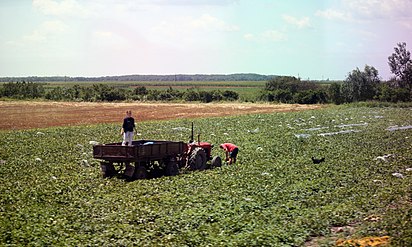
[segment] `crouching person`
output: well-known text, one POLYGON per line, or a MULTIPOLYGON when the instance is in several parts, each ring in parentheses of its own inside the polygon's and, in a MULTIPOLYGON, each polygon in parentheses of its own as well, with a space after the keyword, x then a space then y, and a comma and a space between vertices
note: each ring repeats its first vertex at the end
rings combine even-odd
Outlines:
POLYGON ((224 143, 220 145, 220 149, 221 148, 225 151, 226 157, 226 161, 228 161, 228 165, 230 165, 237 162, 236 161, 237 155, 239 150, 237 146, 231 143, 224 143))
POLYGON ((128 146, 132 146, 132 144, 135 128, 135 122, 133 116, 132 118, 132 113, 129 109, 127 112, 126 110, 126 117, 124 118, 122 127, 121 131, 121 135, 123 135, 123 140, 122 145, 125 146, 127 142, 128 146))

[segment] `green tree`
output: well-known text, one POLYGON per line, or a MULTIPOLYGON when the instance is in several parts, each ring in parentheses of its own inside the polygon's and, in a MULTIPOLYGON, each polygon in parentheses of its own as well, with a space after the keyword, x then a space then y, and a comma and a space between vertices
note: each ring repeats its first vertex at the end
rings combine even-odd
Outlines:
POLYGON ((109 91, 106 91, 103 95, 103 101, 121 101, 126 99, 126 93, 124 89, 120 89, 112 87, 111 87, 109 91))
POLYGON ((279 89, 274 91, 269 95, 269 99, 271 98, 273 99, 268 101, 274 101, 284 103, 294 103, 293 99, 294 95, 298 92, 292 93, 293 91, 291 90, 283 89, 279 89))
POLYGON ((49 91, 45 94, 45 98, 49 100, 53 100, 58 101, 63 99, 64 98, 63 94, 63 89, 59 86, 58 86, 49 91))
POLYGON ((148 93, 148 91, 146 87, 144 86, 140 86, 136 87, 133 91, 133 93, 136 95, 147 95, 148 93))
POLYGON ((21 82, 15 82, 17 83, 10 82, 3 85, 3 87, 1 91, 1 96, 9 97, 11 98, 15 98, 26 99, 31 98, 31 99, 43 97, 45 92, 45 91, 42 84, 38 83, 28 82, 23 81, 21 82))
POLYGON ((404 42, 402 43, 398 43, 394 50, 396 51, 392 55, 388 57, 388 62, 391 72, 394 74, 395 78, 396 85, 402 88, 405 88, 412 91, 412 63, 411 56, 410 52, 406 48, 406 43, 404 42))
POLYGON ((342 93, 346 102, 354 102, 370 100, 374 99, 376 95, 377 91, 377 87, 380 82, 378 71, 372 66, 365 65, 364 71, 362 71, 358 68, 349 73, 348 77, 347 77, 342 86, 342 93))
POLYGON ((193 88, 189 88, 184 94, 183 100, 184 99, 186 101, 196 101, 200 99, 199 93, 194 90, 193 88))
POLYGON ((222 97, 224 100, 233 101, 238 100, 239 98, 239 94, 236 92, 230 90, 226 90, 222 92, 222 97))
POLYGON ((382 83, 380 87, 379 88, 379 100, 384 101, 397 103, 398 102, 407 102, 412 100, 411 94, 410 91, 404 88, 397 87, 393 87, 390 83, 382 83))
POLYGON ((212 94, 209 92, 205 91, 201 91, 200 90, 199 95, 201 102, 206 103, 208 103, 212 101, 213 99, 212 94))
POLYGON ((328 89, 328 96, 331 102, 335 103, 336 104, 341 104, 345 101, 344 100, 341 90, 341 84, 335 82, 330 85, 328 89))
POLYGON ((265 90, 269 91, 286 90, 293 92, 291 93, 296 93, 298 89, 298 84, 300 83, 300 79, 290 76, 279 76, 268 81, 265 86, 265 90))
POLYGON ((223 98, 222 94, 220 90, 214 90, 211 92, 212 96, 212 101, 221 101, 223 98))

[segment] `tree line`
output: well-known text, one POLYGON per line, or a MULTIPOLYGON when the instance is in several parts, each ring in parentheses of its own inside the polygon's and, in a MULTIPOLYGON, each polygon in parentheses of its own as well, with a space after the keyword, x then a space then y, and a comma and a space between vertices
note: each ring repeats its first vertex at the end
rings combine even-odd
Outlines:
POLYGON ((290 76, 281 76, 267 82, 264 89, 260 95, 259 100, 264 101, 284 103, 314 104, 321 103, 328 103, 329 101, 327 94, 326 86, 322 84, 307 81, 303 81, 299 78, 294 77, 290 76))
MULTIPOLYGON (((272 76, 266 83, 265 87, 260 93, 256 100, 272 102, 309 104, 324 103, 333 103, 338 104, 373 100, 389 102, 412 102, 412 65, 411 54, 406 48, 406 43, 398 43, 392 54, 388 58, 388 64, 393 77, 388 81, 381 81, 378 70, 366 64, 363 70, 357 68, 350 72, 343 82, 334 82, 330 84, 318 83, 310 81, 303 81, 299 78, 291 76, 272 76)), ((190 88, 185 91, 170 88, 166 90, 149 90, 143 86, 132 89, 121 88, 102 84, 95 84, 88 86, 75 85, 71 87, 56 87, 45 91, 44 84, 37 82, 6 82, 0 89, 0 97, 23 99, 44 98, 50 100, 89 101, 122 101, 126 100, 143 101, 198 101, 202 102, 223 101, 231 101, 240 99, 238 93, 228 90, 201 91, 190 88)), ((246 80, 250 75, 256 81, 258 74, 233 74, 238 79, 246 80)), ((175 74, 173 77, 181 81, 190 79, 191 75, 181 75, 177 78, 175 74)), ((223 79, 218 75, 209 75, 208 80, 223 79)), ((204 82, 206 78, 202 75, 195 75, 204 82)), ((128 76, 119 76, 123 80, 127 80, 128 76)), ((171 80, 166 76, 159 76, 164 79, 171 80)), ((102 77, 109 81, 114 78, 102 77)), ((137 79, 131 75, 130 80, 137 79)), ((150 76, 151 79, 157 78, 157 76, 150 76)))
POLYGON ((48 90, 45 89, 44 84, 36 82, 9 82, 4 84, 0 91, 0 97, 4 97, 18 99, 36 99, 41 98, 56 101, 84 101, 91 102, 110 101, 108 102, 129 100, 138 101, 198 101, 206 103, 214 101, 234 101, 239 99, 238 93, 233 91, 228 90, 222 91, 218 90, 208 91, 202 91, 190 88, 185 91, 177 90, 170 87, 166 90, 149 90, 143 86, 135 87, 134 89, 118 88, 113 86, 109 86, 105 84, 94 84, 91 86, 74 85, 70 87, 62 87, 58 86, 48 90))
POLYGON ((412 61, 410 52, 406 48, 406 42, 398 43, 393 52, 388 58, 388 63, 390 70, 393 75, 389 81, 381 81, 380 79, 378 70, 372 66, 366 65, 362 71, 358 67, 349 73, 345 81, 341 84, 332 84, 329 90, 331 95, 331 101, 337 104, 363 101, 374 100, 393 102, 408 102, 412 101, 412 61))
POLYGON ((266 81, 277 76, 273 75, 264 75, 252 73, 237 73, 235 74, 210 74, 212 75, 204 74, 200 74, 190 75, 184 74, 162 75, 131 75, 113 76, 91 77, 70 77, 64 76, 42 77, 33 76, 29 77, 0 77, 0 82, 30 81, 33 82, 53 82, 57 81, 76 82, 85 82, 90 81, 94 82, 105 81, 266 81))
POLYGON ((388 64, 393 77, 388 81, 381 81, 378 70, 372 66, 366 65, 363 70, 357 68, 350 72, 344 81, 340 83, 334 82, 327 86, 306 81, 301 81, 300 78, 285 76, 277 77, 267 82, 264 90, 260 96, 260 100, 287 103, 301 103, 305 104, 326 103, 333 103, 338 104, 365 101, 373 100, 389 102, 408 102, 412 101, 412 62, 410 53, 406 48, 406 43, 398 43, 393 52, 388 58, 388 64))

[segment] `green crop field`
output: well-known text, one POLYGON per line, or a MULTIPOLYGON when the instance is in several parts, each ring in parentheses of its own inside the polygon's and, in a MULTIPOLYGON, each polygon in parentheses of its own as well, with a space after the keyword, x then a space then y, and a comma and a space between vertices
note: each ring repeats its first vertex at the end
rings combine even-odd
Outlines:
MULTIPOLYGON (((215 144, 230 142, 237 144, 240 150, 237 164, 211 170, 191 172, 176 176, 130 182, 117 178, 105 179, 101 177, 98 161, 93 159, 91 141, 103 143, 120 141, 118 125, 109 124, 0 132, 0 245, 8 246, 305 246, 334 246, 338 239, 354 239, 389 236, 391 246, 410 246, 412 236, 412 108, 350 106, 332 106, 318 110, 309 111, 201 119, 195 119, 195 133, 201 133, 201 139, 215 144), (326 158, 321 164, 312 164, 311 156, 326 158)), ((181 127, 189 127, 192 120, 177 120, 138 123, 138 129, 144 139, 188 140, 190 133, 181 127)), ((223 153, 215 147, 214 155, 223 153)))

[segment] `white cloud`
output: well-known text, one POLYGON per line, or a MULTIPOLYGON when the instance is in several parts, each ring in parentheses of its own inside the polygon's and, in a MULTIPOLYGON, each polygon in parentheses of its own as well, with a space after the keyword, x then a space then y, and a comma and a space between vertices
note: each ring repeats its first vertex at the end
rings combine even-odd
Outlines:
POLYGON ((239 30, 239 26, 229 24, 215 17, 208 14, 205 14, 200 17, 196 19, 190 20, 189 25, 194 29, 210 30, 230 32, 239 30))
POLYGON ((236 3, 240 1, 238 0, 135 0, 132 2, 134 2, 139 5, 171 5, 184 6, 188 6, 195 5, 193 6, 206 5, 226 5, 236 3))
POLYGON ((283 41, 287 40, 287 37, 285 33, 275 30, 268 30, 261 34, 261 37, 266 41, 275 41, 275 42, 279 41, 283 41))
POLYGON ((404 27, 407 29, 412 30, 412 24, 411 20, 400 20, 399 23, 404 27))
POLYGON ((347 13, 343 11, 331 9, 327 9, 325 10, 320 10, 315 13, 316 16, 322 17, 329 20, 340 20, 347 21, 352 19, 350 13, 347 13))
POLYGON ((287 15, 283 15, 283 20, 284 20, 288 23, 293 25, 299 28, 299 29, 311 27, 310 21, 309 17, 304 17, 299 19, 295 17, 287 15))
POLYGON ((255 35, 251 34, 252 33, 248 33, 246 34, 242 37, 245 37, 243 38, 249 41, 254 41, 255 39, 255 35))
POLYGON ((356 30, 354 31, 360 35, 360 36, 365 38, 369 40, 377 39, 378 37, 378 36, 375 32, 364 30, 356 30))
POLYGON ((89 41, 88 41, 92 46, 94 48, 102 48, 112 50, 124 50, 130 48, 131 42, 121 35, 110 31, 94 31, 91 36, 89 41))
POLYGON ((329 8, 324 10, 318 10, 314 15, 325 18, 329 20, 356 21, 372 21, 378 19, 389 20, 393 20, 400 23, 412 22, 412 12, 410 11, 412 8, 412 1, 408 0, 342 0, 342 6, 337 6, 333 8, 329 8))
POLYGON ((248 33, 243 36, 245 40, 257 42, 276 42, 285 41, 288 39, 287 35, 283 32, 276 30, 267 30, 263 32, 256 35, 254 34, 248 33))
POLYGON ((163 11, 167 8, 187 8, 196 9, 205 7, 217 9, 233 5, 239 2, 239 0, 108 0, 88 1, 84 1, 76 0, 83 4, 85 8, 89 9, 86 14, 100 15, 108 9, 109 5, 111 13, 135 13, 136 11, 141 12, 150 12, 163 11))
POLYGON ((34 30, 32 33, 23 37, 25 41, 32 42, 43 42, 47 40, 47 37, 43 34, 37 30, 34 30))
POLYGON ((83 6, 75 0, 64 0, 60 1, 50 0, 33 0, 32 5, 33 7, 41 12, 46 15, 61 16, 86 16, 91 13, 90 12, 87 8, 83 6))
POLYGON ((411 17, 412 1, 408 0, 344 0, 343 3, 347 6, 349 10, 353 11, 361 17, 390 18, 402 18, 406 17, 409 18, 411 17))
POLYGON ((93 36, 97 38, 111 38, 113 37, 113 33, 108 31, 95 31, 94 33, 93 31, 93 36))
POLYGON ((46 21, 41 24, 37 29, 33 30, 30 34, 23 37, 24 41, 35 42, 43 42, 47 41, 50 37, 55 36, 64 32, 67 30, 67 27, 63 22, 55 20, 57 21, 46 21))
POLYGON ((204 45, 209 46, 212 44, 217 44, 221 39, 225 37, 228 32, 235 32, 239 30, 239 27, 228 23, 223 20, 209 14, 203 14, 196 18, 189 16, 182 16, 171 18, 168 20, 162 21, 155 26, 149 29, 151 30, 145 36, 150 40, 161 43, 168 43, 174 47, 189 47, 189 45, 193 45, 200 46, 204 45))
POLYGON ((174 33, 177 34, 184 32, 199 31, 213 31, 232 32, 240 30, 238 26, 229 24, 222 20, 208 14, 204 14, 198 18, 188 17, 181 17, 175 18, 171 20, 161 22, 156 26, 153 29, 157 32, 165 33, 170 34, 174 33))

